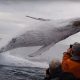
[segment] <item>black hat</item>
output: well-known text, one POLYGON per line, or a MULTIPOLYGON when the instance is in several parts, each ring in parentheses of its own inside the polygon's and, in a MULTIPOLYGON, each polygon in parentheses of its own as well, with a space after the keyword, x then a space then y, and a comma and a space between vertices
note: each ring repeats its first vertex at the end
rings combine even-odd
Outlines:
POLYGON ((71 59, 76 60, 80 60, 80 52, 79 54, 80 50, 80 43, 77 42, 73 44, 72 49, 73 51, 71 59))
POLYGON ((71 59, 73 60, 80 61, 80 56, 79 56, 72 54, 71 59))
POLYGON ((76 42, 75 42, 72 47, 73 51, 76 52, 80 52, 80 43, 76 42))

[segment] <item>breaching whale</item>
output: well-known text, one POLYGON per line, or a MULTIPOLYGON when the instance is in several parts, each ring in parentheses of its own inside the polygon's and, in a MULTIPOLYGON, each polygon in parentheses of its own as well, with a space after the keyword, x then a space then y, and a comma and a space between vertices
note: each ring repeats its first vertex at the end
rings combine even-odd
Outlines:
MULTIPOLYGON (((36 29, 30 30, 29 30, 25 32, 24 33, 12 38, 8 43, 8 44, 3 47, 0 49, 0 53, 10 50, 21 47, 37 46, 42 46, 39 50, 34 53, 30 54, 29 56, 31 57, 42 54, 43 52, 47 50, 55 44, 60 41, 65 39, 70 36, 80 31, 80 19, 69 19, 71 20, 56 21, 43 21, 42 23, 42 21, 38 24, 36 25, 35 23, 36 29)), ((30 26, 31 27, 34 25, 30 26)))

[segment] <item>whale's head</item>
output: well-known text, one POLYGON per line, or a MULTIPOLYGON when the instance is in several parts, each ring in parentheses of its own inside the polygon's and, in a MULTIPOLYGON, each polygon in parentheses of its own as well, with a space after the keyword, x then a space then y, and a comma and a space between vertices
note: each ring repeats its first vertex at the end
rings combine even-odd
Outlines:
POLYGON ((16 47, 15 44, 17 45, 16 42, 17 42, 16 38, 11 39, 5 46, 4 46, 0 49, 0 53, 13 49, 16 47))

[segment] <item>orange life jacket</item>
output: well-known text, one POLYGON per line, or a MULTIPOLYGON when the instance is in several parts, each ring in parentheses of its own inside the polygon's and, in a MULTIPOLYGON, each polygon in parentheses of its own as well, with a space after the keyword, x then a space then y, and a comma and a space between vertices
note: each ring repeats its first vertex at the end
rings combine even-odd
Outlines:
POLYGON ((61 66, 62 64, 62 68, 63 72, 68 72, 72 74, 77 78, 80 78, 80 61, 77 62, 77 61, 71 59, 71 57, 68 52, 65 52, 63 58, 61 66))

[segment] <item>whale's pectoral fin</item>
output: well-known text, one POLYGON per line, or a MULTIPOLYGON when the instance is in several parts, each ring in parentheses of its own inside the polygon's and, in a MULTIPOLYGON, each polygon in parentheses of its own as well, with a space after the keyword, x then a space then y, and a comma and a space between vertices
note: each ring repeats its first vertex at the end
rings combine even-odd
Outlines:
POLYGON ((42 54, 53 46, 55 43, 53 43, 48 45, 44 46, 46 45, 43 46, 35 52, 27 56, 32 57, 34 57, 42 54))

